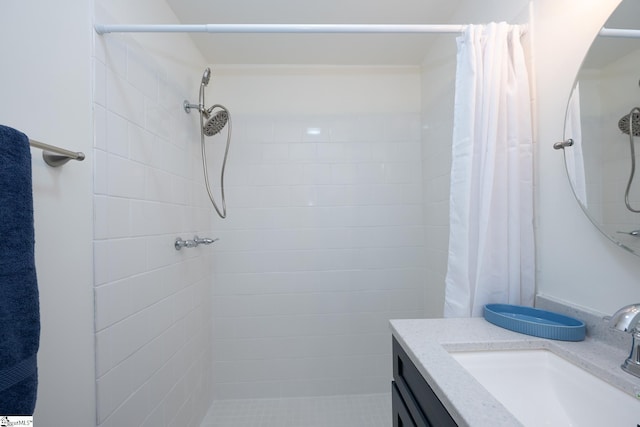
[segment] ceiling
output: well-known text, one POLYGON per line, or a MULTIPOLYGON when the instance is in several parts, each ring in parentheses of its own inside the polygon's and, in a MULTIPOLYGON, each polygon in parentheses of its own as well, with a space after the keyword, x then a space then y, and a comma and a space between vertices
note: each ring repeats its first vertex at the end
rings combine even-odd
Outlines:
MULTIPOLYGON (((314 34, 224 34, 192 33, 192 38, 207 60, 213 64, 324 64, 347 65, 419 65, 424 58, 429 46, 437 36, 429 34, 314 34)), ((459 24, 464 22, 450 22, 464 0, 391 0, 383 1, 361 0, 332 0, 316 1, 294 0, 208 0, 166 0, 182 24, 408 24, 459 24)))

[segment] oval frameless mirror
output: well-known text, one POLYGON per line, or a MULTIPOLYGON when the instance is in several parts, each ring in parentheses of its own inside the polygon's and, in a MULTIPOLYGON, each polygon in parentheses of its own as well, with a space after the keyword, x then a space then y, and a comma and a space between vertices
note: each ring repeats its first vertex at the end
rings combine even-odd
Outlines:
MULTIPOLYGON (((616 244, 640 256, 640 156, 640 146, 636 146, 640 141, 640 109, 634 110, 640 106, 640 37, 619 38, 598 36, 590 48, 577 77, 567 108, 564 132, 564 141, 573 140, 573 145, 564 149, 565 165, 573 192, 584 211, 597 228, 616 244)), ((605 24, 605 28, 639 29, 640 2, 636 0, 624 0, 605 24)))

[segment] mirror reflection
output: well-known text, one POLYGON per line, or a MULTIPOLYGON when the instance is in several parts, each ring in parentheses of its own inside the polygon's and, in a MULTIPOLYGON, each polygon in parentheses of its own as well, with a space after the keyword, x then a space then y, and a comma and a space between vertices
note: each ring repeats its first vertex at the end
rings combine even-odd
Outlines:
MULTIPOLYGON (((564 150, 565 164, 574 194, 591 221, 608 237, 618 245, 640 256, 640 149, 637 145, 640 140, 640 31, 628 37, 620 38, 598 36, 592 45, 583 63, 568 104, 565 125, 565 140, 572 139, 574 144, 564 150)), ((633 0, 624 0, 605 24, 605 28, 628 29, 640 29, 637 17, 640 16, 640 2, 633 0)))

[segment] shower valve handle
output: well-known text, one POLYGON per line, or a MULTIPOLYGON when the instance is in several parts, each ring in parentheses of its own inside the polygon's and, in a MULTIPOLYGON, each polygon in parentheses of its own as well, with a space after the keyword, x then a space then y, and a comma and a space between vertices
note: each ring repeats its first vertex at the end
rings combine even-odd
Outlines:
POLYGON ((220 239, 216 238, 215 239, 207 238, 200 238, 196 235, 192 240, 184 240, 179 237, 175 240, 174 246, 176 250, 180 250, 185 247, 188 248, 195 248, 201 244, 208 245, 213 243, 220 239))
POLYGON ((196 235, 193 240, 198 246, 200 244, 209 245, 213 243, 218 240, 220 239, 216 238, 214 239, 208 238, 200 238, 196 235))
POLYGON ((194 240, 184 240, 180 237, 175 240, 174 247, 178 251, 185 247, 188 248, 193 248, 198 246, 198 242, 197 244, 194 240))

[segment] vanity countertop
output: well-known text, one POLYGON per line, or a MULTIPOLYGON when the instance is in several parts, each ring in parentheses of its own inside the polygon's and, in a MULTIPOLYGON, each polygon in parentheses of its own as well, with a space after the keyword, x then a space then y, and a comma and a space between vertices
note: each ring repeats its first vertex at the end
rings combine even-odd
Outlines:
POLYGON ((458 363, 448 352, 454 351, 505 350, 530 349, 547 349, 577 365, 633 396, 640 392, 640 378, 636 378, 620 369, 620 365, 628 356, 629 352, 588 337, 584 341, 576 342, 555 341, 521 334, 504 329, 487 322, 484 318, 450 318, 448 319, 413 319, 391 320, 390 324, 393 334, 459 426, 479 427, 512 426, 521 426, 520 422, 458 363))

